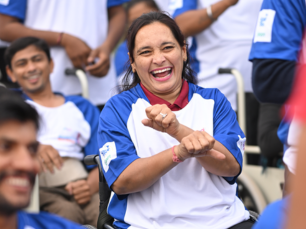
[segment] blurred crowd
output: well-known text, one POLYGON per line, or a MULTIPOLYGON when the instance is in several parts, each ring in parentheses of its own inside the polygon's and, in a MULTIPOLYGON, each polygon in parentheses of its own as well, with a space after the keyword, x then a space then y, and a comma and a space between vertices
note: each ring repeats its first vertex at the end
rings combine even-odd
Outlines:
MULTIPOLYGON (((300 136, 304 136, 303 128, 305 117, 301 107, 305 89, 303 80, 306 48, 303 41, 306 23, 306 2, 302 0, 117 0, 64 1, 60 0, 45 1, 37 0, 0 0, 0 85, 18 93, 29 104, 35 108, 40 117, 40 126, 36 136, 40 144, 38 149, 39 166, 43 169, 39 174, 39 186, 40 210, 56 214, 79 224, 97 225, 99 214, 99 169, 94 166, 84 166, 82 161, 86 155, 100 153, 97 141, 99 114, 111 97, 121 92, 131 79, 125 76, 134 74, 127 70, 131 60, 128 49, 127 34, 128 29, 137 18, 149 12, 163 12, 175 20, 185 38, 186 45, 190 54, 190 65, 196 77, 197 85, 206 88, 217 88, 222 92, 230 103, 233 110, 238 114, 237 91, 237 83, 232 74, 219 74, 219 68, 237 69, 242 75, 244 85, 246 129, 246 145, 258 145, 261 152, 259 156, 254 158, 252 163, 264 168, 274 167, 285 170, 284 202, 278 202, 272 210, 267 209, 254 228, 278 228, 284 217, 287 206, 294 188, 298 189, 302 179, 299 175, 292 186, 296 174, 303 173, 302 165, 296 166, 300 136), (67 69, 82 69, 87 77, 89 94, 88 99, 79 97, 82 93, 82 86, 78 78, 66 74, 67 69), (287 103, 294 86, 296 92, 287 103), (272 212, 278 212, 278 217, 272 217, 272 212), (296 74, 300 80, 294 83, 296 74)), ((293 196, 293 211, 298 208, 298 197, 293 196)), ((296 222, 300 219, 294 218, 289 223, 296 222)), ((302 225, 288 228, 303 228, 302 225)), ((5 211, 0 208, 0 215, 5 211)), ((17 179, 11 182, 22 182, 17 179)), ((0 185, 0 198, 2 190, 0 185)))

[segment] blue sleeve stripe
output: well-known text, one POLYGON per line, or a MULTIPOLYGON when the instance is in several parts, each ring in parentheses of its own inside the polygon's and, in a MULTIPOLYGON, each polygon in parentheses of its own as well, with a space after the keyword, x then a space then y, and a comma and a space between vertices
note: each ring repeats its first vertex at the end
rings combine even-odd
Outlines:
POLYGON ((26 14, 27 0, 10 0, 7 6, 0 3, 0 13, 6 15, 18 18, 20 20, 23 22, 25 19, 26 14))
POLYGON ((214 135, 215 140, 219 141, 222 145, 228 149, 232 154, 233 155, 240 166, 240 170, 238 174, 234 177, 223 177, 229 184, 233 184, 235 183, 237 178, 240 174, 242 171, 242 166, 243 161, 242 154, 239 149, 238 149, 236 144, 237 140, 237 139, 232 136, 230 136, 226 134, 217 134, 219 135, 214 135))
POLYGON ((130 0, 108 0, 107 3, 107 8, 114 7, 115 6, 122 5, 122 4, 127 2, 130 0))
POLYGON ((183 6, 180 8, 175 9, 175 10, 173 14, 173 18, 174 18, 181 14, 186 12, 187 11, 192 10, 196 10, 197 8, 197 1, 195 0, 183 0, 183 6))
MULTIPOLYGON (((131 163, 140 158, 137 154, 133 154, 123 158, 119 158, 115 161, 111 161, 110 164, 110 166, 108 172, 105 172, 103 165, 102 167, 103 171, 109 187, 111 189, 112 184, 115 182, 120 175, 131 163)), ((103 164, 103 162, 100 155, 100 157, 99 157, 101 165, 103 164)))
POLYGON ((233 155, 240 166, 240 171, 236 176, 232 177, 222 177, 230 184, 234 184, 237 178, 240 174, 242 169, 242 163, 243 161, 241 149, 237 146, 238 141, 242 141, 246 138, 244 134, 240 128, 237 120, 236 115, 231 106, 229 102, 226 98, 219 90, 215 90, 215 94, 214 123, 214 138, 218 141, 225 147, 227 148, 229 152, 233 155))

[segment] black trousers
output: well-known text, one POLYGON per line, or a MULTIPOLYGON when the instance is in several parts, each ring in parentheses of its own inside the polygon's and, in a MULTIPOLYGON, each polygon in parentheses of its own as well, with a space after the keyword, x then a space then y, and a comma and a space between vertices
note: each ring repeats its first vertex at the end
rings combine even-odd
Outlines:
POLYGON ((250 219, 245 221, 244 221, 229 228, 230 229, 251 229, 253 226, 255 222, 253 221, 255 220, 250 219))
POLYGON ((245 99, 246 119, 246 140, 248 145, 257 145, 257 130, 258 126, 257 125, 259 117, 259 103, 256 99, 253 93, 246 92, 245 95, 245 99))

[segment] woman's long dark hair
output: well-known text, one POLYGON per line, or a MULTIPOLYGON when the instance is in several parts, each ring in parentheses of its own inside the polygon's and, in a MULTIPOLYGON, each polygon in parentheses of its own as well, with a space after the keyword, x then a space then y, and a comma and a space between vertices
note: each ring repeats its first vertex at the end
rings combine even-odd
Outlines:
MULTIPOLYGON (((133 53, 135 46, 135 38, 138 32, 141 28, 154 22, 159 22, 167 26, 171 31, 173 35, 181 47, 186 46, 187 55, 187 59, 188 60, 184 61, 182 73, 182 78, 192 83, 196 83, 196 80, 194 76, 193 71, 190 67, 189 63, 190 61, 190 57, 187 45, 185 41, 184 37, 175 21, 167 15, 163 13, 159 12, 149 12, 151 13, 144 14, 135 20, 130 27, 128 31, 127 38, 127 44, 130 56, 130 58, 134 63, 134 58, 133 53)), ((139 83, 140 83, 140 79, 137 72, 133 73, 131 65, 129 63, 128 68, 123 80, 122 90, 125 91, 130 89, 134 87, 139 83)))

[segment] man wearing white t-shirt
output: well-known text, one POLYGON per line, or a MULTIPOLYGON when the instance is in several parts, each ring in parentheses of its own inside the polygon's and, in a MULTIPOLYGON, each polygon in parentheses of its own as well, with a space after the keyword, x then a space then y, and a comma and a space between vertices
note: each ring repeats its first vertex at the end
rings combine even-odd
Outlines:
POLYGON ((194 36, 190 52, 194 60, 193 69, 197 73, 198 83, 201 87, 208 88, 218 88, 227 98, 230 102, 234 110, 237 110, 236 94, 237 90, 235 78, 231 75, 225 74, 218 74, 218 68, 234 68, 240 71, 243 77, 246 95, 247 127, 248 144, 256 144, 257 135, 252 130, 257 129, 258 110, 253 108, 260 106, 252 94, 251 78, 252 65, 248 60, 248 56, 251 48, 253 35, 256 25, 258 14, 263 0, 198 0, 181 0, 176 2, 176 8, 173 17, 178 24, 185 37, 194 36), (248 129, 252 123, 256 124, 250 129, 248 129), (254 111, 248 112, 252 107, 254 111), (248 119, 253 116, 253 120, 248 119))
POLYGON ((46 42, 40 39, 33 37, 23 37, 12 42, 5 52, 6 68, 8 74, 13 82, 18 82, 22 90, 22 95, 27 102, 36 109, 40 117, 40 129, 37 135, 37 139, 40 143, 38 155, 43 171, 39 174, 40 196, 40 209, 46 211, 57 214, 64 217, 81 224, 85 224, 96 225, 99 213, 98 178, 98 168, 86 167, 81 163, 85 155, 96 154, 98 150, 97 141, 97 133, 99 112, 97 108, 85 99, 79 96, 65 96, 61 94, 52 92, 49 76, 53 69, 54 64, 50 56, 50 51, 46 42))
POLYGON ((89 95, 90 101, 96 105, 104 105, 111 95, 111 91, 116 85, 115 69, 112 63, 111 53, 123 33, 126 20, 125 12, 121 5, 128 0, 82 0, 78 1, 70 0, 66 1, 58 0, 47 1, 35 0, 0 0, 0 38, 1 40, 10 42, 18 38, 26 36, 33 36, 46 40, 51 47, 51 55, 55 63, 55 67, 51 79, 52 89, 70 95, 81 94, 81 86, 77 78, 73 77, 66 77, 64 73, 65 69, 74 67, 86 69, 89 85, 89 95))

